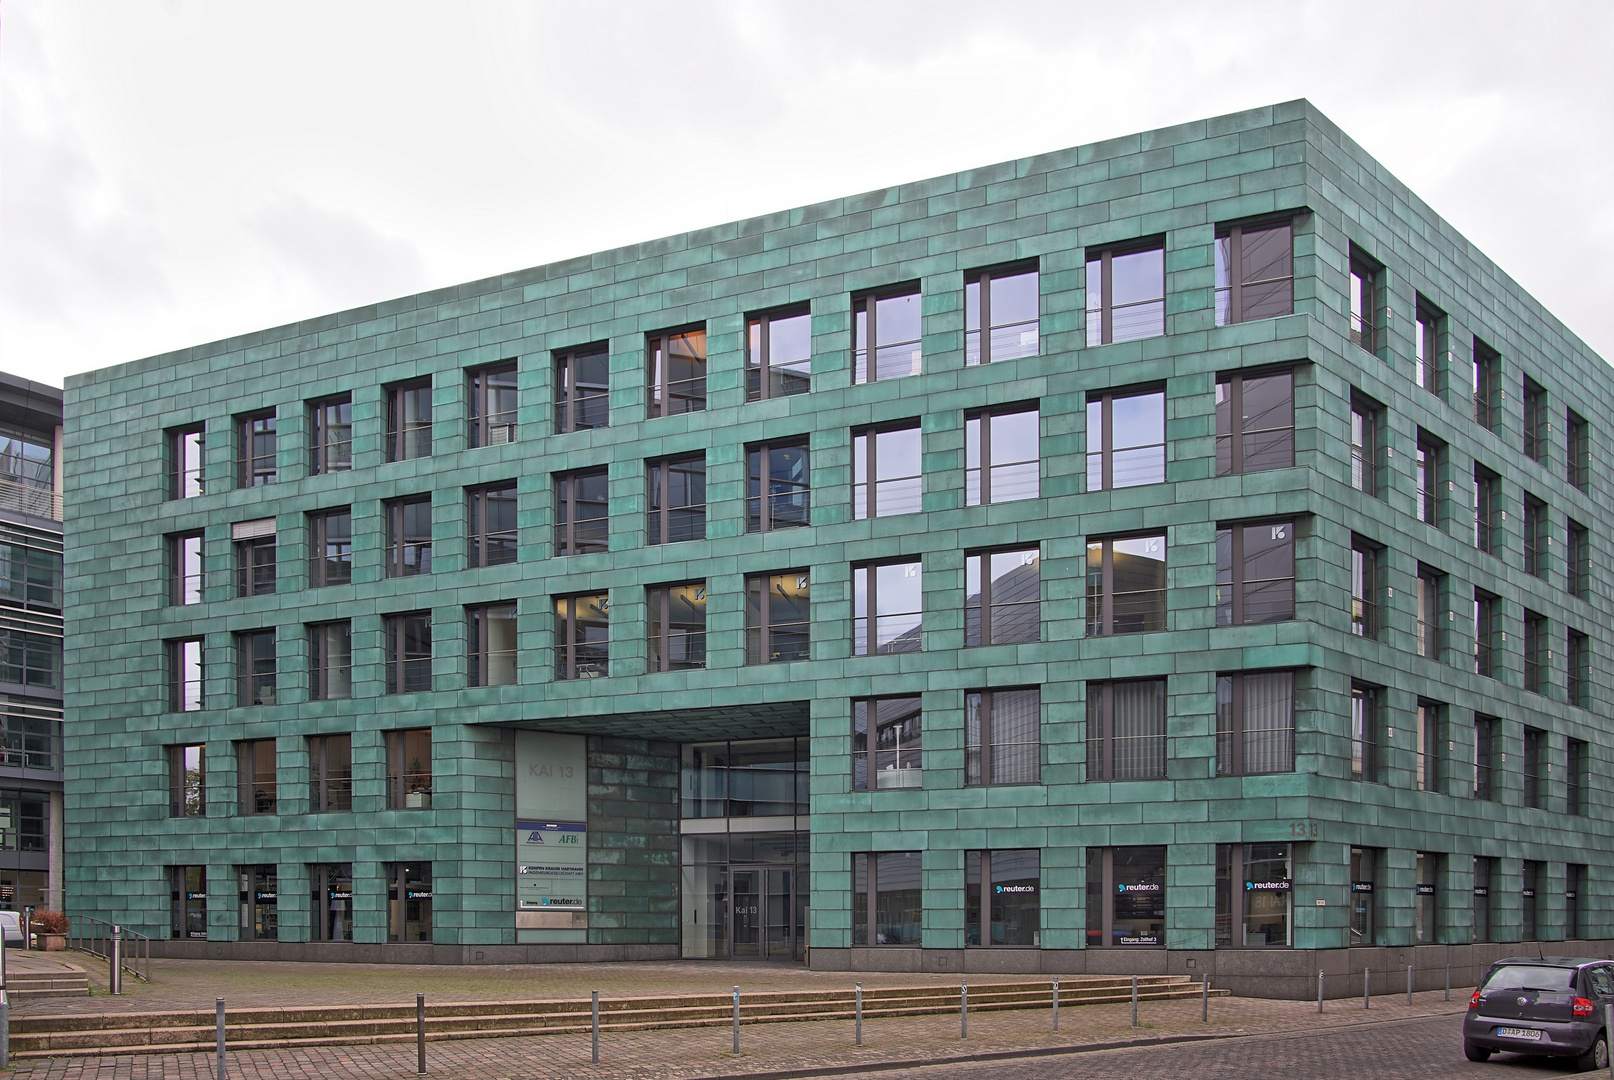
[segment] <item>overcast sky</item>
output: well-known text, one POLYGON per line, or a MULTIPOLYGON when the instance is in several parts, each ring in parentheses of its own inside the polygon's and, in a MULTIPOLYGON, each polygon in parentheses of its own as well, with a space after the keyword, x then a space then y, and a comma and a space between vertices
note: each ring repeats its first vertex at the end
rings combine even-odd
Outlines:
POLYGON ((375 301, 840 195, 1302 96, 1309 98, 1604 356, 1614 356, 1614 3, 1579 3, 1088 3, 936 2, 430 3, 0 0, 0 369, 59 385, 64 375, 375 301))

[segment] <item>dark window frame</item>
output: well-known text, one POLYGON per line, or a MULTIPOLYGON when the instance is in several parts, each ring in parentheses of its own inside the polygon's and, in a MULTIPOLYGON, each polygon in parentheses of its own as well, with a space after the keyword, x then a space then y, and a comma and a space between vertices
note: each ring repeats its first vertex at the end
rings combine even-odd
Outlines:
POLYGON ((1000 644, 1020 644, 1041 641, 1041 554, 1040 547, 985 549, 966 553, 965 623, 966 627, 965 648, 982 647, 1000 644), (1020 556, 1022 567, 1037 564, 1037 599, 1028 601, 1012 601, 1008 604, 997 604, 992 595, 992 560, 998 556, 1020 556), (1036 618, 1028 624, 1036 628, 1035 637, 1009 637, 1005 630, 1017 622, 1012 617, 1012 608, 1021 606, 1036 609, 1036 618), (978 561, 977 575, 980 587, 976 594, 975 631, 971 635, 968 581, 968 573, 971 561, 978 561), (1001 617, 997 614, 1000 608, 1006 609, 1001 617))
POLYGON ((893 655, 921 650, 923 627, 923 568, 921 559, 898 558, 853 564, 854 598, 853 625, 853 656, 893 655), (920 582, 920 608, 913 612, 881 612, 879 603, 878 570, 889 567, 912 567, 920 582), (914 615, 918 619, 914 627, 920 634, 905 642, 906 633, 891 640, 891 645, 901 643, 903 647, 881 647, 881 621, 887 619, 898 620, 914 615), (863 577, 864 612, 858 615, 856 581, 860 573, 863 577))
POLYGON ((1446 375, 1444 360, 1449 345, 1447 338, 1449 322, 1447 314, 1421 293, 1415 293, 1413 338, 1414 382, 1436 396, 1440 395, 1446 375))
POLYGON ((501 445, 517 441, 519 398, 517 362, 514 358, 466 369, 468 400, 467 431, 467 447, 472 449, 501 445), (509 408, 494 408, 500 404, 507 404, 509 408), (509 376, 508 382, 503 381, 503 376, 509 376))
POLYGON ((237 707, 246 707, 275 704, 277 695, 277 667, 275 653, 276 630, 272 627, 237 632, 233 635, 236 661, 237 707), (265 641, 269 642, 267 660, 258 654, 265 641))
POLYGON ((852 791, 919 788, 923 786, 923 708, 921 695, 915 694, 860 697, 852 700, 852 791), (889 773, 893 783, 881 783, 889 773))
POLYGON ((1088 782, 1150 780, 1164 780, 1168 778, 1169 759, 1168 736, 1168 690, 1166 676, 1152 678, 1091 681, 1086 684, 1086 778, 1088 782), (1115 732, 1115 689, 1120 686, 1139 686, 1144 684, 1158 685, 1159 699, 1158 732, 1138 735, 1117 736, 1115 732), (1126 768, 1127 775, 1117 776, 1117 739, 1147 739, 1156 745, 1144 751, 1155 764, 1140 771, 1126 768))
POLYGON ((894 947, 917 948, 922 942, 924 919, 922 877, 922 853, 918 851, 881 851, 877 852, 860 852, 852 854, 852 943, 854 947, 894 947), (920 906, 918 913, 921 940, 884 940, 878 931, 880 910, 879 865, 884 857, 896 859, 912 859, 920 873, 921 888, 906 891, 918 894, 920 906), (858 885, 863 885, 864 910, 858 913, 857 909, 858 885))
POLYGON ((351 394, 339 394, 313 400, 308 403, 309 427, 310 475, 321 475, 352 470, 352 405, 351 394), (339 410, 334 420, 328 412, 333 409, 339 410), (346 420, 340 418, 345 408, 346 420))
POLYGON ((1043 709, 1040 686, 1007 686, 988 689, 970 689, 965 692, 965 748, 966 762, 964 782, 966 787, 993 787, 1039 785, 1043 783, 1041 773, 1041 755, 1046 742, 1042 739, 1043 709), (1026 694, 1035 694, 1037 715, 1035 753, 1028 761, 1033 765, 1033 776, 1012 775, 1000 776, 996 759, 999 748, 1018 745, 998 738, 993 726, 994 701, 998 696, 1026 694), (975 741, 971 742, 970 721, 971 699, 975 699, 975 741), (972 749, 975 753, 974 762, 970 761, 972 749))
POLYGON ((1442 657, 1445 643, 1446 621, 1441 619, 1445 606, 1444 594, 1448 575, 1438 569, 1420 563, 1417 572, 1414 600, 1417 606, 1415 629, 1415 652, 1422 657, 1438 660, 1442 657))
POLYGON ((1526 375, 1521 379, 1523 452, 1527 458, 1550 469, 1551 419, 1549 395, 1545 388, 1526 375))
POLYGON ((965 852, 965 945, 966 949, 1040 948, 1043 927, 1041 902, 1043 887, 1041 848, 999 848, 995 849, 972 849, 965 852), (1010 883, 1021 879, 1010 878, 1007 883, 998 881, 993 865, 995 858, 1013 869, 1016 861, 1024 861, 1026 856, 1034 856, 1036 861, 1036 883, 1030 893, 1016 892, 1010 883), (1036 925, 1030 926, 1013 922, 1007 913, 1032 905, 1037 908, 1036 925), (996 941, 993 935, 994 927, 1001 927, 1007 940, 1011 926, 1018 930, 1018 940, 996 941))
POLYGON ((1217 403, 1216 414, 1217 476, 1239 475, 1276 468, 1293 468, 1295 463, 1296 437, 1295 403, 1295 368, 1242 371, 1217 376, 1217 393, 1226 397, 1217 403), (1256 428, 1247 426, 1244 414, 1244 385, 1246 381, 1266 380, 1282 376, 1288 379, 1286 422, 1275 427, 1256 428), (1267 453, 1266 447, 1246 445, 1264 438, 1272 438, 1279 444, 1286 442, 1288 451, 1286 464, 1246 469, 1247 458, 1267 453), (1226 445, 1226 466, 1224 470, 1222 447, 1226 445), (1227 430, 1223 430, 1224 418, 1227 422, 1227 430))
POLYGON ((310 767, 310 813, 352 812, 353 777, 352 736, 346 732, 308 736, 307 743, 310 767), (338 746, 345 746, 345 752, 332 753, 338 746), (344 757, 346 762, 345 770, 338 764, 344 757))
POLYGON ((1565 566, 1566 570, 1566 592, 1578 599, 1587 599, 1591 579, 1590 534, 1588 528, 1571 518, 1567 521, 1565 566))
POLYGON ((555 678, 563 681, 609 677, 610 605, 609 593, 590 592, 555 596, 555 678), (592 606, 601 614, 606 637, 603 642, 591 642, 578 636, 579 627, 587 624, 579 616, 579 602, 597 600, 602 601, 592 606))
POLYGON ((555 350, 552 354, 554 368, 555 432, 561 434, 609 427, 609 341, 598 341, 569 349, 555 350), (602 390, 594 384, 579 384, 579 368, 582 361, 602 356, 606 359, 607 381, 602 390), (600 412, 599 422, 592 422, 595 408, 600 412))
POLYGON ((1474 600, 1474 653, 1476 674, 1487 677, 1496 678, 1499 672, 1498 651, 1496 637, 1500 620, 1500 597, 1485 590, 1476 588, 1474 600))
POLYGON ((706 539, 707 505, 705 498, 707 468, 704 451, 652 459, 647 462, 647 543, 655 545, 706 539), (700 488, 703 501, 677 505, 673 503, 673 477, 676 472, 691 477, 696 471, 687 467, 699 464, 700 488), (673 536, 675 524, 679 526, 679 535, 673 536), (694 530, 697 508, 699 528, 694 530), (694 535, 681 535, 686 528, 694 535))
POLYGON ((1523 543, 1523 566, 1525 573, 1544 580, 1550 574, 1551 552, 1550 517, 1547 504, 1526 491, 1522 500, 1521 528, 1523 543))
POLYGON ((1169 440, 1166 436, 1166 401, 1164 387, 1135 387, 1126 389, 1087 393, 1087 397, 1086 476, 1088 491, 1106 491, 1165 482, 1169 440), (1161 441, 1157 443, 1128 444, 1118 451, 1129 456, 1132 452, 1158 449, 1158 469, 1151 469, 1148 479, 1117 483, 1115 475, 1116 435, 1114 408, 1116 401, 1158 397, 1161 405, 1161 441), (1092 421, 1095 404, 1098 408, 1099 429, 1096 435, 1092 421), (1096 454, 1098 464, 1096 485, 1094 463, 1096 454), (1094 450, 1095 438, 1099 448, 1094 450))
POLYGON ((1383 345, 1383 337, 1388 321, 1386 274, 1384 265, 1353 243, 1350 247, 1348 269, 1349 335, 1351 342, 1377 356, 1383 345))
POLYGON ((1168 629, 1169 555, 1168 533, 1088 537, 1086 541, 1086 636, 1091 637, 1106 637, 1132 633, 1158 632, 1168 629), (1116 602, 1122 594, 1117 592, 1114 565, 1114 546, 1117 542, 1158 540, 1163 557, 1159 560, 1164 577, 1159 589, 1131 590, 1125 596, 1140 596, 1146 593, 1158 593, 1158 604, 1150 611, 1128 612, 1128 620, 1141 618, 1145 624, 1133 629, 1118 629, 1116 602), (1095 581, 1092 555, 1094 546, 1099 546, 1100 558, 1098 576, 1095 581), (1099 609, 1095 616, 1095 596, 1099 609))
POLYGON ((570 470, 553 474, 553 484, 555 495, 555 533, 554 550, 556 556, 602 553, 610 550, 610 534, 609 471, 607 466, 601 466, 570 470), (605 511, 596 517, 578 518, 578 507, 591 504, 577 496, 580 482, 603 479, 606 486, 606 499, 598 505, 605 511), (604 522, 601 536, 579 537, 579 526, 591 522, 604 522))
POLYGON ((1590 744, 1586 741, 1568 737, 1566 745, 1565 811, 1568 816, 1586 816, 1590 775, 1590 744))
POLYGON ((169 669, 169 712, 192 712, 203 711, 207 708, 206 695, 206 683, 207 673, 205 639, 199 635, 169 640, 166 644, 167 661, 169 669), (185 690, 193 683, 183 676, 184 654, 189 646, 194 646, 196 651, 195 708, 187 707, 188 696, 185 690))
POLYGON ((1383 617, 1387 554, 1385 547, 1366 537, 1353 533, 1351 539, 1350 604, 1351 634, 1369 640, 1378 640, 1385 624, 1383 617))
POLYGON ((1166 270, 1167 250, 1166 238, 1164 234, 1086 250, 1085 258, 1086 280, 1086 346, 1091 348, 1121 342, 1163 336, 1166 331, 1167 274, 1166 270), (1115 338, 1115 324, 1117 306, 1114 301, 1113 274, 1113 259, 1158 252, 1160 256, 1160 296, 1121 304, 1122 309, 1159 304, 1158 331, 1115 338), (1093 278, 1096 263, 1100 280, 1096 283, 1097 303, 1094 302, 1095 286, 1093 278), (1095 315, 1099 321, 1096 334, 1093 322, 1095 315))
POLYGON ((405 611, 383 615, 385 650, 385 694, 428 692, 432 689, 433 636, 431 611, 405 611), (424 685, 420 685, 421 677, 419 667, 423 662, 426 666, 424 685), (411 633, 415 638, 415 650, 410 649, 411 633), (423 637, 425 648, 424 654, 418 649, 423 637))
POLYGON ((265 536, 252 537, 233 541, 237 567, 236 596, 240 598, 274 594, 276 590, 277 562, 277 537, 273 532, 265 536))
POLYGON ((235 422, 238 455, 237 486, 244 489, 270 485, 278 481, 277 463, 278 441, 276 429, 276 411, 271 408, 238 415, 235 422))
POLYGON ((1442 749, 1445 744, 1446 705, 1427 699, 1419 698, 1415 707, 1414 728, 1417 767, 1415 780, 1417 789, 1434 793, 1443 793, 1442 749))
POLYGON ((811 658, 811 574, 806 568, 746 575, 747 599, 746 603, 747 665, 794 662, 811 658), (773 619, 771 596, 774 580, 787 578, 793 575, 797 578, 797 589, 807 594, 808 618, 805 623, 777 622, 773 619), (774 656, 774 637, 784 628, 801 626, 803 637, 789 655, 774 656))
POLYGON ((1552 655, 1549 620, 1547 616, 1525 608, 1523 622, 1522 649, 1523 653, 1524 689, 1530 692, 1546 695, 1550 692, 1552 655))
POLYGON ((432 496, 428 493, 387 500, 384 504, 386 523, 386 550, 385 559, 386 577, 393 578, 428 575, 432 572, 433 536, 432 496), (427 520, 424 541, 421 533, 408 531, 410 511, 425 507, 427 520))
POLYGON ((173 818, 205 817, 207 813, 206 743, 185 743, 166 746, 168 768, 169 816, 173 818), (191 769, 186 761, 190 751, 195 751, 196 767, 191 769))
POLYGON ((239 882, 238 908, 240 914, 239 941, 278 941, 278 902, 279 888, 277 863, 239 865, 234 868, 239 882))
POLYGON ((491 617, 495 611, 508 611, 511 624, 518 624, 517 605, 516 601, 498 601, 466 606, 469 649, 467 686, 474 687, 514 685, 520 682, 519 661, 519 650, 516 646, 516 638, 512 637, 511 648, 507 650, 492 649, 491 617), (495 658, 508 652, 508 668, 510 677, 506 680, 493 681, 496 670, 495 658))
POLYGON ((240 816, 266 816, 278 814, 278 785, 279 775, 276 742, 274 738, 241 740, 235 743, 238 789, 237 812, 240 816), (266 752, 269 758, 267 788, 265 793, 260 759, 266 752))
POLYGON ((748 402, 798 395, 811 392, 811 313, 809 303, 803 302, 746 315, 746 385, 748 402), (805 362, 807 369, 806 374, 791 368, 804 362, 799 360, 776 364, 772 355, 772 322, 807 318, 809 350, 805 362))
POLYGON ((1294 772, 1295 767, 1295 717, 1300 681, 1294 669, 1221 672, 1217 676, 1218 712, 1216 727, 1217 748, 1215 776, 1271 775, 1294 772), (1288 678, 1288 724, 1286 728, 1251 728, 1248 723, 1250 702, 1246 690, 1249 679, 1273 677, 1288 678), (1254 732, 1286 732, 1286 737, 1277 741, 1283 752, 1272 756, 1281 767, 1250 769, 1249 736, 1254 732), (1224 681, 1227 692, 1224 711, 1223 687, 1224 681))
POLYGON ((388 942, 431 942, 433 938, 434 905, 433 900, 434 887, 431 861, 409 861, 385 863, 388 894, 388 942), (408 929, 411 922, 408 915, 413 904, 418 918, 414 921, 419 930, 414 936, 409 936, 408 929), (410 889, 412 881, 416 888, 410 889))
POLYGON ((169 593, 169 604, 173 606, 190 606, 206 602, 206 555, 205 534, 199 530, 168 535, 167 542, 169 593), (196 569, 194 574, 186 572, 187 551, 186 544, 195 543, 196 569))
POLYGON ((1591 640, 1588 635, 1570 628, 1566 632, 1566 700, 1570 705, 1584 709, 1590 708, 1592 703, 1592 687, 1591 640))
POLYGON ((206 446, 205 425, 198 423, 168 429, 165 433, 168 481, 167 486, 167 499, 171 501, 199 497, 206 494, 206 446), (195 440, 194 451, 195 463, 190 465, 191 439, 195 440))
POLYGON ((1447 471, 1447 445, 1419 428, 1414 457, 1415 489, 1415 517, 1437 529, 1444 529, 1450 514, 1443 512, 1445 501, 1443 495, 1446 489, 1442 478, 1447 471))
POLYGON ((1370 783, 1378 783, 1383 739, 1383 687, 1353 681, 1350 692, 1351 710, 1350 738, 1352 747, 1350 776, 1352 780, 1370 783))
POLYGON ((1591 445, 1589 421, 1572 408, 1566 411, 1566 478, 1570 485, 1583 492, 1589 492, 1591 475, 1591 445))
POLYGON ((646 589, 648 641, 648 673, 655 674, 681 670, 698 670, 707 667, 706 626, 707 583, 704 579, 653 585, 646 589), (675 626, 693 626, 693 622, 675 623, 673 616, 674 589, 695 589, 700 603, 700 627, 698 631, 684 630, 674 631, 675 626), (684 660, 675 661, 675 639, 684 638, 684 660))
POLYGON ((516 563, 519 557, 519 528, 518 524, 519 502, 517 481, 513 479, 474 486, 466 490, 469 519, 468 566, 474 569, 516 563), (494 529, 489 526, 491 503, 505 500, 509 501, 512 520, 509 529, 494 529))
POLYGON ((923 298, 922 283, 916 279, 854 294, 851 306, 853 349, 853 383, 858 385, 923 374, 923 298), (921 309, 920 338, 898 341, 882 341, 879 334, 878 310, 880 301, 913 296, 919 298, 921 309), (919 358, 919 370, 883 376, 882 354, 886 349, 915 345, 919 358), (872 368, 868 361, 870 352, 874 358, 872 368))
POLYGON ((1382 498, 1383 480, 1380 464, 1386 427, 1384 406, 1373 400, 1354 392, 1351 396, 1349 440, 1351 472, 1350 487, 1374 498, 1382 498))
POLYGON ((1501 354, 1475 336, 1473 340, 1473 350, 1472 385, 1475 421, 1488 431, 1494 432, 1497 428, 1502 410, 1502 391, 1500 383, 1501 354))
POLYGON ((352 641, 351 620, 324 620, 308 625, 310 654, 310 700, 350 700, 352 696, 352 641), (347 664, 345 668, 332 662, 333 658, 324 643, 323 632, 338 628, 345 628, 347 643, 347 664), (346 670, 347 693, 333 693, 332 673, 338 670, 346 670))
POLYGON ((1260 625, 1268 623, 1294 620, 1295 614, 1296 551, 1298 547, 1297 520, 1236 522, 1217 525, 1217 587, 1219 593, 1224 584, 1222 562, 1222 534, 1227 534, 1227 550, 1229 561, 1225 585, 1228 590, 1227 619, 1223 619, 1224 604, 1218 595, 1216 609, 1218 626, 1260 625), (1288 540, 1290 573, 1287 577, 1250 579, 1250 560, 1247 550, 1248 530, 1285 531, 1285 536, 1271 535, 1273 541, 1288 540), (1268 585, 1288 581, 1287 614, 1273 618, 1249 619, 1246 607, 1251 584, 1268 585))
POLYGON ((920 418, 903 420, 853 429, 853 482, 852 487, 854 520, 864 520, 921 512, 923 508, 923 433, 920 418), (882 478, 879 472, 881 462, 878 448, 883 436, 900 434, 912 431, 920 447, 913 463, 914 473, 882 478), (882 510, 882 489, 890 489, 895 484, 896 492, 905 492, 910 484, 915 496, 911 502, 898 501, 896 509, 882 510), (856 478, 860 467, 864 478, 861 482, 856 478))
POLYGON ((1227 285, 1216 282, 1214 306, 1217 327, 1290 315, 1294 312, 1295 257, 1294 252, 1295 214, 1278 217, 1217 224, 1214 262, 1226 273, 1227 285), (1246 265, 1247 240, 1272 232, 1287 233, 1287 272, 1263 278, 1248 277, 1251 268, 1246 265), (1287 309, 1273 315, 1257 315, 1263 302, 1259 297, 1253 305, 1247 305, 1242 291, 1253 286, 1274 286, 1288 297, 1287 309), (1226 304, 1221 303, 1225 290, 1226 304))
MULTIPOLYGON (((648 383, 647 400, 647 417, 654 418, 706 411, 708 404, 708 388, 709 338, 705 322, 698 322, 681 327, 655 331, 646 335, 646 356, 648 383), (673 381, 667 371, 674 339, 691 340, 692 335, 698 335, 700 340, 699 355, 694 358, 701 374, 688 378, 673 381), (680 393, 674 393, 679 386, 686 389, 680 393)), ((680 356, 695 356, 691 353, 680 356)))
POLYGON ((1040 355, 1041 348, 1040 305, 1041 294, 1040 267, 1037 260, 968 271, 964 274, 965 293, 965 366, 973 366, 1040 355), (992 282, 1030 275, 1036 276, 1037 314, 1035 320, 1010 323, 994 323, 992 313, 992 282), (1036 346, 1029 352, 1014 352, 1004 357, 994 357, 994 333, 1001 330, 1011 330, 1028 325, 1035 326, 1036 346), (977 325, 971 328, 972 317, 977 325))
POLYGON ((1041 498, 1041 464, 1043 463, 1041 427, 1042 413, 1039 401, 1013 403, 967 411, 965 415, 966 445, 966 506, 982 506, 1041 498), (1027 415, 1035 417, 1037 458, 1006 461, 995 460, 992 445, 992 423, 998 419, 1027 415), (1006 482, 1018 471, 1033 463, 1036 467, 1035 489, 1029 494, 1010 494, 1000 498, 994 494, 994 480, 1000 471, 1006 473, 1002 479, 1006 482), (972 467, 967 463, 972 450, 977 464, 972 467), (969 490, 974 479, 973 493, 969 490))
POLYGON ((747 474, 747 533, 765 533, 782 528, 806 527, 811 525, 812 459, 809 436, 802 435, 746 444, 747 474), (774 451, 801 451, 806 468, 804 481, 793 480, 787 475, 775 476, 772 468, 774 451), (782 500, 784 505, 792 507, 794 516, 783 515, 775 505, 782 500))
POLYGON ((1548 785, 1550 780, 1546 758, 1550 750, 1550 738, 1546 730, 1524 724, 1522 732, 1520 767, 1522 779, 1522 804, 1525 808, 1545 809, 1550 796, 1548 785))
POLYGON ((1480 551, 1495 556, 1499 556, 1499 535, 1501 531, 1501 522, 1498 518, 1498 512, 1505 521, 1505 508, 1502 503, 1501 478, 1497 473, 1476 462, 1474 472, 1475 547, 1480 551))
POLYGON ((352 511, 351 506, 309 513, 310 530, 310 585, 315 588, 333 585, 351 584, 352 579, 352 511), (330 532, 332 519, 347 518, 346 542, 344 546, 339 536, 334 542, 330 532), (333 562, 348 568, 344 580, 334 580, 329 571, 333 562), (329 557, 334 543, 339 558, 333 560, 329 557))
POLYGON ((430 726, 388 730, 385 734, 386 774, 386 809, 391 810, 431 810, 433 801, 435 740, 430 726), (423 739, 425 759, 420 758, 423 739))
POLYGON ((1496 748, 1500 734, 1500 720, 1493 716, 1476 713, 1473 719, 1473 765, 1474 771, 1473 798, 1479 801, 1495 801, 1497 790, 1496 784, 1497 766, 1496 748))
POLYGON ((386 385, 386 462, 395 462, 430 457, 433 453, 433 424, 435 420, 432 379, 426 376, 386 385), (426 392, 426 418, 423 422, 418 419, 412 421, 407 417, 409 401, 419 401, 415 396, 422 391, 426 392))

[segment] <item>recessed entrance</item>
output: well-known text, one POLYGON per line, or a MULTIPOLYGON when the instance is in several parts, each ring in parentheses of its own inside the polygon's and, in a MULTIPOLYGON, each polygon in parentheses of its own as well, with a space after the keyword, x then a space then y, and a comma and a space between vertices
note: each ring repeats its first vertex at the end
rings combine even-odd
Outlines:
POLYGON ((802 958, 802 943, 804 935, 805 893, 796 889, 797 872, 794 867, 731 867, 729 873, 729 957, 736 959, 798 960, 802 958))

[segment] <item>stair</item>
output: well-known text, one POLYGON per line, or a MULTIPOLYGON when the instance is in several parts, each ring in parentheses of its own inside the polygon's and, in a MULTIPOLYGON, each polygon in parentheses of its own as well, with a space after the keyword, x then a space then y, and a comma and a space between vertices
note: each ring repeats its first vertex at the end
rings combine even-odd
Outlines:
POLYGON ((89 995, 88 974, 84 971, 63 966, 57 971, 7 971, 6 983, 8 998, 11 1002, 23 1002, 65 997, 83 997, 89 995))
MULTIPOLYGON (((10 1019, 11 1055, 24 1058, 142 1053, 194 1053, 214 1050, 215 1016, 211 1011, 84 1014, 10 1019)), ((412 1042, 415 1038, 415 1008, 411 1005, 239 1009, 226 1013, 227 1047, 238 1050, 412 1042)), ((427 1039, 444 1040, 587 1032, 590 1026, 590 1001, 560 1000, 428 1004, 426 1011, 427 1039)), ((727 993, 601 1000, 601 1032, 721 1026, 732 1023, 733 1000, 727 993)), ((852 1020, 854 1007, 851 989, 828 991, 758 992, 741 997, 742 1024, 822 1020, 852 1020)), ((862 1002, 865 1019, 956 1013, 961 1002, 958 986, 865 989, 862 1002)), ((1051 981, 971 984, 968 1000, 971 1012, 1050 1008, 1051 981)), ((1061 979, 1061 1007, 1130 1001, 1131 978, 1094 976, 1061 979)), ((1140 1002, 1198 997, 1201 987, 1184 976, 1141 976, 1138 981, 1140 1002)))

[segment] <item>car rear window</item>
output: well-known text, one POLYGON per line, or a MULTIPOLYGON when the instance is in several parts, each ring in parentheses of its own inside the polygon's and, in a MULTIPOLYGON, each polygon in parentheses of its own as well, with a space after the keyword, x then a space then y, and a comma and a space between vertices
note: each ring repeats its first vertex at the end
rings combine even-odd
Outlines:
POLYGON ((1484 990, 1502 990, 1529 989, 1559 992, 1574 992, 1576 969, 1542 965, 1508 964, 1495 969, 1485 982, 1484 990))

